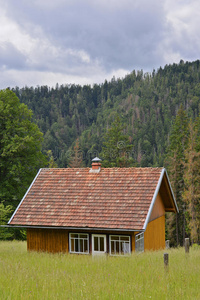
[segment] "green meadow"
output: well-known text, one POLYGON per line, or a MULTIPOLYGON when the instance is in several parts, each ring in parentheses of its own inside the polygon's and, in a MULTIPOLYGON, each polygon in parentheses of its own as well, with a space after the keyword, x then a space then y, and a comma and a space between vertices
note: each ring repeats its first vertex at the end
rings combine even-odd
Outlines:
POLYGON ((0 299, 11 300, 20 299, 18 300, 37 299, 41 300, 52 299, 129 299, 200 299, 200 247, 194 247, 190 248, 190 252, 187 256, 183 248, 168 250, 169 256, 169 266, 168 270, 164 270, 164 265, 163 254, 167 251, 147 252, 137 255, 135 254, 129 257, 94 257, 86 255, 54 254, 30 252, 28 253, 26 249, 26 242, 8 242, 2 241, 0 244, 0 299))

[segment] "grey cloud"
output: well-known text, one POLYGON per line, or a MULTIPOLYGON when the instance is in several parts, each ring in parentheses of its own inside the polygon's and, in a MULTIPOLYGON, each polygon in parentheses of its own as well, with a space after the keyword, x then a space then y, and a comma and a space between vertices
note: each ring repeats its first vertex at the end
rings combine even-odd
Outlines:
POLYGON ((111 15, 109 11, 98 11, 90 7, 85 12, 81 6, 72 14, 71 13, 66 13, 61 20, 65 19, 66 21, 63 27, 63 31, 60 33, 60 26, 59 22, 48 32, 51 36, 51 30, 55 30, 54 38, 66 46, 70 45, 75 48, 79 48, 81 47, 90 54, 93 59, 98 58, 107 70, 113 69, 121 67, 128 68, 133 67, 138 64, 144 66, 144 61, 147 60, 145 56, 148 51, 148 59, 151 63, 157 59, 154 55, 157 43, 161 37, 162 31, 162 19, 152 11, 136 11, 129 8, 119 11, 113 11, 111 15))
MULTIPOLYGON (((33 5, 32 2, 24 2, 22 7, 15 1, 11 1, 14 8, 9 12, 17 21, 22 27, 26 24, 26 29, 33 35, 37 33, 34 29, 35 26, 40 26, 45 36, 55 45, 64 49, 70 48, 79 50, 80 49, 86 51, 90 56, 93 61, 98 60, 107 71, 119 68, 122 68, 131 70, 137 66, 146 67, 150 66, 155 63, 158 58, 156 51, 157 43, 162 39, 164 11, 160 2, 156 2, 154 7, 148 4, 148 0, 144 2, 144 6, 134 7, 135 5, 125 6, 120 9, 116 9, 114 5, 112 10, 102 6, 100 7, 93 5, 87 1, 78 1, 62 3, 60 6, 56 7, 52 10, 49 9, 43 10, 39 7, 33 5), (13 10, 16 13, 12 14, 13 10)), ((78 66, 81 62, 74 57, 64 61, 64 65, 70 66, 73 63, 78 66)))
POLYGON ((26 57, 16 48, 9 42, 3 42, 5 43, 0 43, 0 70, 1 68, 6 69, 25 69, 26 67, 26 57))

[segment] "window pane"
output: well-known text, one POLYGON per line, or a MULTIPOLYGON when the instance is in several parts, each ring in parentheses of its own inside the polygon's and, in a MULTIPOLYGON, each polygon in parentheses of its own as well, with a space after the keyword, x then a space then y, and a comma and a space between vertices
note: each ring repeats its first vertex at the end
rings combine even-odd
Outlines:
POLYGON ((104 251, 104 237, 99 237, 100 247, 99 251, 104 251))
POLYGON ((86 240, 88 236, 86 235, 88 234, 80 234, 79 237, 81 238, 85 238, 86 240))
POLYGON ((74 252, 74 239, 71 239, 71 251, 74 252))
POLYGON ((69 235, 73 238, 78 238, 78 234, 72 233, 69 235))
POLYGON ((111 240, 119 240, 119 236, 111 236, 111 240))
POLYGON ((98 251, 98 237, 94 237, 94 251, 98 251))
POLYGON ((114 241, 111 241, 111 254, 115 254, 114 243, 114 241))
POLYGON ((135 244, 136 248, 136 251, 139 252, 143 252, 144 250, 144 233, 140 233, 142 234, 138 234, 136 237, 136 246, 135 244))
POLYGON ((81 239, 80 238, 79 243, 80 247, 79 252, 83 252, 83 240, 81 239))
POLYGON ((122 243, 122 254, 128 254, 130 251, 129 247, 129 243, 122 243))
POLYGON ((84 240, 84 252, 88 252, 88 241, 86 240, 84 240))
POLYGON ((121 235, 120 240, 125 241, 129 241, 129 237, 126 237, 122 236, 121 235))
POLYGON ((116 254, 119 254, 119 242, 116 242, 116 254))
POLYGON ((100 238, 100 251, 104 251, 104 237, 100 237, 99 240, 100 238))
POLYGON ((73 240, 75 241, 75 252, 79 252, 78 245, 78 239, 73 240))

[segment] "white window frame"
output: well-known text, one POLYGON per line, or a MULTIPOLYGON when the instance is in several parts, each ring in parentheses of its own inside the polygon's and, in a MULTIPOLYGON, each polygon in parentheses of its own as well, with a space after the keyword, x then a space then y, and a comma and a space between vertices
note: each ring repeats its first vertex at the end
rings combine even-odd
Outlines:
POLYGON ((140 233, 135 235, 135 251, 139 253, 140 252, 144 252, 144 232, 140 233))
MULTIPOLYGON (((89 254, 89 234, 86 233, 69 233, 69 252, 75 254, 89 254), (78 240, 78 247, 79 251, 72 251, 71 246, 71 242, 73 238, 74 242, 76 240, 78 240), (87 250, 86 252, 82 251, 81 253, 80 249, 80 240, 83 240, 83 246, 84 244, 85 239, 87 242, 87 250), (70 236, 73 234, 79 235, 77 236, 79 237, 75 238, 70 236), (82 238, 81 235, 85 235, 88 237, 86 238, 82 238)), ((83 249, 84 251, 84 246, 83 249)), ((75 246, 74 247, 75 249, 75 246)))
POLYGON ((111 256, 123 256, 130 255, 131 253, 131 241, 130 236, 122 235, 109 235, 109 252, 111 256), (114 242, 114 247, 115 253, 112 253, 111 248, 111 242, 114 242), (117 241, 119 244, 119 253, 116 253, 116 245, 117 241), (128 245, 128 251, 124 252, 122 248, 123 248, 123 245, 127 247, 128 245), (120 240, 121 238, 125 238, 124 237, 128 238, 130 240, 126 241, 120 240), (112 236, 114 238, 118 237, 120 239, 118 240, 112 240, 112 236))

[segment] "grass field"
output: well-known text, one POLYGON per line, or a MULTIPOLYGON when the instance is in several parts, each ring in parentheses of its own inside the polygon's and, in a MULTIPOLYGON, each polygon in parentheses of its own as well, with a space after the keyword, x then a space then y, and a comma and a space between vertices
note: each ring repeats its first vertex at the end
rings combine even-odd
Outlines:
POLYGON ((21 300, 34 299, 44 300, 49 299, 139 299, 200 299, 200 247, 190 248, 190 253, 186 256, 183 248, 169 250, 169 269, 167 273, 164 269, 163 256, 165 251, 151 252, 143 253, 139 255, 133 255, 129 257, 109 257, 99 258, 86 255, 72 255, 26 252, 26 242, 14 242, 0 242, 0 299, 12 300, 19 299, 21 300))

